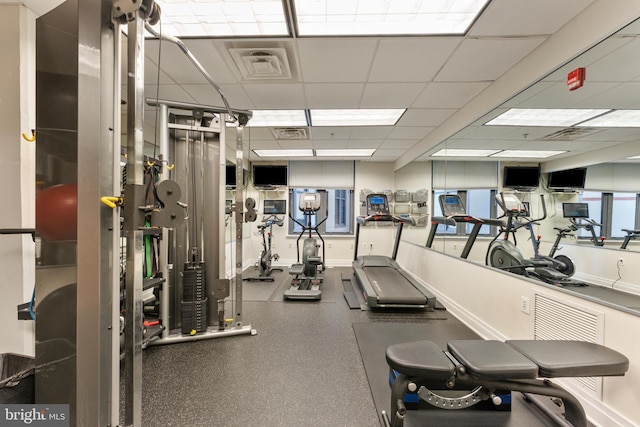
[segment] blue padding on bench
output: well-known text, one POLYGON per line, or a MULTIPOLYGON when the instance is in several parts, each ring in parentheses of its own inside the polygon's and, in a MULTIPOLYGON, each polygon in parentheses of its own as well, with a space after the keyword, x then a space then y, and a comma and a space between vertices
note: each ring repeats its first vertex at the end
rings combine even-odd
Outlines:
POLYGON ((538 378, 538 366, 529 359, 510 346, 500 341, 466 340, 453 340, 448 343, 448 350, 461 364, 465 366, 466 372, 474 378, 496 380, 533 379, 538 378))
POLYGON ((452 377, 455 372, 455 366, 443 352, 434 342, 428 341, 418 341, 391 345, 386 350, 386 358, 390 367, 400 373, 412 377, 416 377, 424 379, 442 380, 446 380, 452 377))
POLYGON ((623 355, 612 349, 593 343, 578 341, 552 340, 509 340, 507 344, 526 356, 539 366, 539 375, 546 378, 563 377, 600 376, 615 376, 624 375, 629 365, 629 360, 623 355))

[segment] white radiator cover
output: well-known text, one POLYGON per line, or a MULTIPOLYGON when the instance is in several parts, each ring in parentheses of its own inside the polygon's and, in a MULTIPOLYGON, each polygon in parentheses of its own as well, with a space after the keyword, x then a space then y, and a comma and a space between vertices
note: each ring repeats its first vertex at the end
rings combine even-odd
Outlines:
MULTIPOLYGON (((549 294, 538 291, 534 292, 533 317, 532 327, 534 340, 577 340, 600 344, 604 344, 603 328, 604 324, 604 313, 600 312, 575 304, 563 301, 549 294)), ((602 393, 602 377, 583 377, 567 379, 571 382, 579 385, 587 391, 594 397, 601 401, 602 393)))

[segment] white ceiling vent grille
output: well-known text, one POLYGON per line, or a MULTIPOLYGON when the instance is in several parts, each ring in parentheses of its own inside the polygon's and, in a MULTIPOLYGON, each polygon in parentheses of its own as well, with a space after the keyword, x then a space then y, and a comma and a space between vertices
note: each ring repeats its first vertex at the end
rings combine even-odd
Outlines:
POLYGON ((273 135, 276 140, 310 140, 310 131, 308 127, 286 127, 284 128, 272 128, 270 129, 273 135))
POLYGON ((230 48, 229 51, 235 63, 245 80, 284 80, 293 78, 285 48, 230 48))
POLYGON ((573 141, 588 135, 594 134, 603 130, 600 128, 578 127, 569 127, 545 136, 538 140, 551 141, 573 141))

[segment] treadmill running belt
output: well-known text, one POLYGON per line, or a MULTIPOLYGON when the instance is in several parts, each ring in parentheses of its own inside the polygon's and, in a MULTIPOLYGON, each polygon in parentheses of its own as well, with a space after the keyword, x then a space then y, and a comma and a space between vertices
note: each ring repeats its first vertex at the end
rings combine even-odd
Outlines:
POLYGON ((369 280, 377 295, 379 304, 427 304, 427 298, 409 282, 407 278, 394 268, 378 266, 366 266, 362 268, 369 280))

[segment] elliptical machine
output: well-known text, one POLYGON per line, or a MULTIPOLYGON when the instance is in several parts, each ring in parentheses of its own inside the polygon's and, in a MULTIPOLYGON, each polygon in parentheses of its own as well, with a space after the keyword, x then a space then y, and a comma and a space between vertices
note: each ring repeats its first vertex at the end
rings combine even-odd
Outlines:
MULTIPOLYGON (((554 256, 545 256, 539 253, 538 240, 533 230, 533 225, 546 218, 546 206, 542 194, 541 197, 543 216, 537 219, 530 218, 528 210, 515 194, 506 194, 500 193, 495 199, 507 218, 507 223, 489 245, 485 261, 487 265, 527 277, 532 277, 547 283, 562 286, 586 286, 586 284, 571 279, 569 274, 563 273, 562 271, 573 274, 575 269, 569 257, 562 255, 554 256), (529 231, 533 245, 535 256, 531 259, 525 259, 516 245, 516 234, 517 230, 524 227, 529 231), (511 235, 513 242, 508 239, 511 235)), ((563 233, 559 233, 550 255, 554 255, 560 241, 570 230, 563 233)))
POLYGON ((258 231, 262 236, 262 242, 263 248, 261 252, 258 265, 259 269, 259 275, 256 277, 246 277, 242 280, 249 281, 269 281, 274 282, 274 277, 270 274, 274 271, 284 271, 280 268, 273 268, 271 265, 272 259, 278 261, 280 255, 276 254, 273 254, 271 250, 272 232, 272 228, 274 224, 282 227, 284 218, 280 218, 275 215, 271 215, 262 219, 262 224, 258 225, 258 231))
POLYGON ((290 288, 284 292, 284 299, 293 299, 316 300, 321 298, 320 284, 324 279, 317 274, 325 269, 324 258, 325 260, 325 246, 324 241, 319 231, 319 227, 325 222, 327 217, 314 226, 312 224, 312 216, 316 215, 321 206, 321 197, 319 193, 312 192, 306 193, 300 195, 299 204, 298 208, 306 218, 306 225, 293 218, 289 212, 289 217, 302 228, 299 236, 296 242, 297 256, 297 263, 291 266, 289 273, 295 277, 292 280, 290 288), (302 255, 300 250, 299 242, 303 235, 308 232, 308 236, 303 240, 302 255), (315 231, 322 244, 318 244, 316 238, 312 236, 315 231), (322 256, 319 256, 318 249, 322 246, 322 256))

